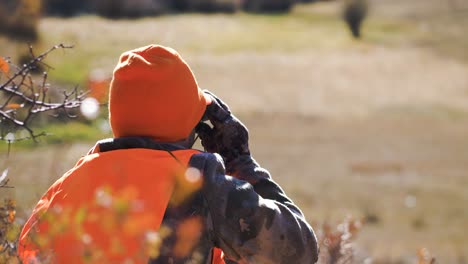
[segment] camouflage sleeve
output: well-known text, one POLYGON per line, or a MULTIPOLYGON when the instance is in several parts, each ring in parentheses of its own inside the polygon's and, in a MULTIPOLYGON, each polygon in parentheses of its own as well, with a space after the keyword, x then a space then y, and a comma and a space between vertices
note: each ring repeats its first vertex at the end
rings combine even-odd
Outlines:
POLYGON ((223 160, 218 154, 202 153, 193 156, 190 162, 190 166, 197 168, 203 173, 204 177, 202 192, 209 210, 209 218, 212 225, 209 229, 214 245, 222 249, 229 260, 240 263, 316 263, 318 255, 318 249, 315 234, 300 211, 271 178, 267 171, 259 167, 253 159, 244 157, 234 161, 238 170, 234 171, 240 179, 226 175, 223 160), (242 181, 248 174, 256 180, 242 181))

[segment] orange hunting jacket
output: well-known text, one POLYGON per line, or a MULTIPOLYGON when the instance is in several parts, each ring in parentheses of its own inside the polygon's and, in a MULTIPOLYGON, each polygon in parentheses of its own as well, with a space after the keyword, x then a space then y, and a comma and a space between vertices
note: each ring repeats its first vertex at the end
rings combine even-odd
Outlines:
POLYGON ((284 194, 277 184, 272 181, 268 173, 253 161, 239 160, 240 173, 251 173, 254 184, 225 175, 224 166, 220 156, 191 149, 185 149, 175 144, 160 144, 146 138, 121 138, 101 141, 67 173, 51 186, 39 202, 22 230, 18 247, 19 255, 23 263, 149 263, 228 263, 288 263, 315 263, 317 256, 317 245, 315 235, 300 211, 284 194))

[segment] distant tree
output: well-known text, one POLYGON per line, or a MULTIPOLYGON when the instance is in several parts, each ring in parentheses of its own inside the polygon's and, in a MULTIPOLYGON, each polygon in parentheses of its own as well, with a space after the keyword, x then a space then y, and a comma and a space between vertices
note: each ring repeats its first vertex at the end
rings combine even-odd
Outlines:
POLYGON ((207 12, 223 12, 232 13, 238 11, 242 6, 243 0, 174 0, 173 2, 175 10, 182 11, 189 11, 194 12, 192 11, 207 12))
POLYGON ((368 5, 367 0, 345 0, 344 3, 343 14, 343 18, 347 24, 354 38, 360 38, 362 34, 361 31, 362 22, 363 22, 367 15, 368 9, 368 5))
POLYGON ((95 0, 93 3, 91 8, 98 14, 105 17, 113 18, 138 17, 156 15, 168 12, 172 6, 172 0, 95 0))
POLYGON ((41 1, 35 0, 2 0, 0 3, 0 32, 10 37, 21 40, 31 42, 38 40, 38 29, 37 27, 41 12, 41 1))
POLYGON ((290 10, 293 6, 296 1, 297 0, 244 0, 243 9, 249 12, 286 12, 290 10))
POLYGON ((75 1, 65 0, 43 0, 43 10, 46 15, 60 16, 67 17, 72 16, 83 12, 87 12, 91 11, 90 6, 92 1, 88 0, 75 1))

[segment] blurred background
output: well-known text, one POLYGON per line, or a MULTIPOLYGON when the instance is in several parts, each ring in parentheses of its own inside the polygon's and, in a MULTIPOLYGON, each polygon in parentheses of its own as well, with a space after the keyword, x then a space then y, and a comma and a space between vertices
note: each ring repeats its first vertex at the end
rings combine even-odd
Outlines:
MULTIPOLYGON (((338 243, 342 252, 347 245, 353 249, 353 263, 433 263, 468 263, 468 191, 468 0, 339 0, 331 1, 281 0, 102 0, 96 1, 38 0, 1 0, 0 5, 0 56, 19 66, 31 59, 28 43, 38 54, 61 42, 75 47, 50 53, 37 72, 48 71, 49 95, 60 97, 60 90, 84 89, 95 99, 73 112, 78 117, 71 119, 62 114, 37 116, 33 128, 50 134, 38 139, 39 143, 28 141, 0 143, 2 169, 8 166, 9 184, 15 188, 0 189, 0 197, 15 197, 19 222, 26 217, 45 190, 91 148, 96 140, 111 136, 107 121, 106 98, 107 86, 119 56, 124 51, 154 43, 172 47, 178 51, 191 67, 201 87, 210 90, 223 99, 248 127, 251 134, 251 150, 257 161, 271 172, 274 178, 300 207, 317 232, 325 248, 338 243), (346 232, 353 238, 343 237, 346 232), (96 101, 102 105, 95 109, 96 101)), ((321 263, 333 263, 329 255, 321 263)), ((3 136, 7 128, 1 123, 3 136)), ((12 134, 20 138, 21 130, 12 134)))

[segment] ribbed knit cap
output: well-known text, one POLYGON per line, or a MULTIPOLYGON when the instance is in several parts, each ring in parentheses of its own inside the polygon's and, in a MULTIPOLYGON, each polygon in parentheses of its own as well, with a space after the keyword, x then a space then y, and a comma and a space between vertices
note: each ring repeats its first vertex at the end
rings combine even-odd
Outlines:
POLYGON ((113 78, 110 85, 109 100, 109 118, 114 137, 147 136, 159 141, 172 142, 186 138, 200 120, 206 108, 207 101, 190 68, 175 50, 157 45, 150 45, 123 53, 113 73, 113 78))

